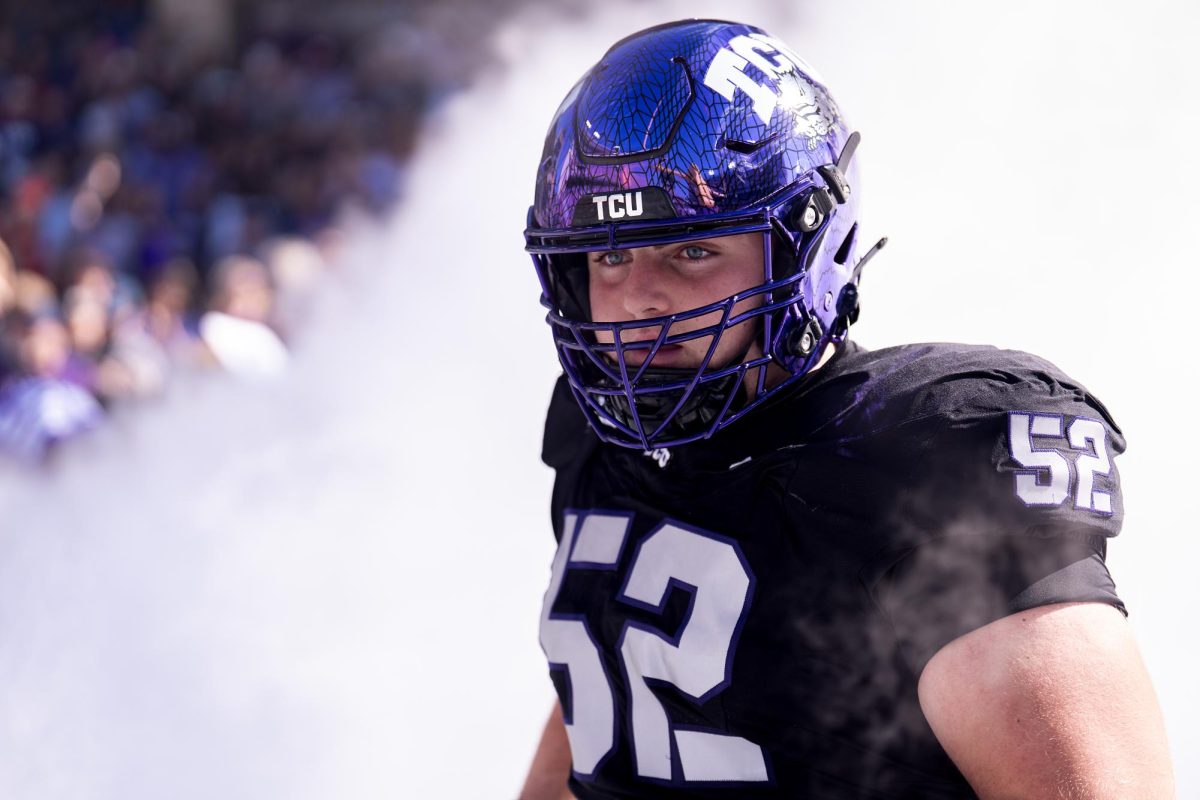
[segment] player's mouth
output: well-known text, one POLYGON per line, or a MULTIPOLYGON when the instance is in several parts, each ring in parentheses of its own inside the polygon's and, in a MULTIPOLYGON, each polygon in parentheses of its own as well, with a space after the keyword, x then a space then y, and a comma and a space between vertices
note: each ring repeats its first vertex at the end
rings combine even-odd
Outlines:
MULTIPOLYGON (((655 339, 644 339, 640 340, 631 340, 624 343, 622 350, 626 365, 637 367, 643 365, 653 350, 652 365, 658 367, 675 367, 688 366, 689 357, 687 348, 682 344, 664 344, 654 350, 655 339)), ((604 354, 609 361, 613 362, 617 361, 617 354, 613 351, 609 351, 604 354)))
MULTIPOLYGON (((651 363, 655 367, 670 367, 681 366, 683 361, 687 360, 687 352, 682 344, 664 344, 655 351, 651 363)), ((640 366, 645 362, 650 353, 650 348, 641 349, 624 349, 626 363, 635 366, 640 366)))

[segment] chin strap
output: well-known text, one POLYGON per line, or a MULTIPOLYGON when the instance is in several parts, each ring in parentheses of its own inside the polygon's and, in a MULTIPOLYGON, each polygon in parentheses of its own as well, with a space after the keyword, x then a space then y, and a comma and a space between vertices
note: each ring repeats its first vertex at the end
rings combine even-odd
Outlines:
POLYGON ((838 158, 836 165, 823 165, 818 167, 818 171, 825 180, 834 199, 839 205, 845 203, 850 196, 851 190, 845 176, 850 163, 861 139, 860 134, 856 131, 849 136, 838 158))
MULTIPOLYGON (((859 132, 853 132, 848 138, 835 164, 817 167, 826 185, 810 193, 807 199, 793 214, 792 223, 800 232, 809 233, 819 230, 833 209, 847 201, 852 190, 846 178, 847 170, 861 140, 859 132)), ((884 236, 856 264, 849 279, 840 292, 836 302, 836 317, 828 333, 828 340, 838 344, 845 339, 851 324, 858 320, 860 305, 858 287, 864 267, 889 241, 884 236)), ((808 318, 789 335, 785 346, 790 352, 809 360, 823 342, 826 333, 817 316, 804 314, 808 318)), ((815 242, 809 249, 808 262, 816 256, 817 247, 815 242)), ((853 228, 848 236, 855 235, 853 228)))
POLYGON ((887 237, 883 237, 858 261, 849 280, 843 287, 838 297, 836 306, 837 316, 831 332, 831 339, 839 343, 845 339, 850 325, 857 321, 860 310, 860 304, 858 288, 862 272, 867 263, 881 250, 885 247, 888 241, 887 237))
MULTIPOLYGON (((849 279, 840 292, 836 304, 837 316, 829 333, 831 342, 839 343, 845 339, 850 325, 857 321, 860 307, 858 287, 864 267, 887 243, 887 237, 883 237, 857 262, 849 279)), ((851 190, 845 178, 846 171, 861 139, 859 132, 853 132, 847 140, 835 166, 820 166, 819 171, 829 187, 829 192, 839 204, 846 202, 851 190)))
POLYGON ((846 172, 861 139, 859 132, 853 132, 847 140, 839 156, 836 164, 819 166, 817 170, 827 184, 810 193, 804 204, 794 212, 793 225, 802 233, 811 233, 819 228, 833 209, 847 201, 852 191, 846 177, 846 172))
MULTIPOLYGON (((816 234, 802 252, 797 252, 795 257, 802 270, 808 272, 820 249, 825 232, 823 228, 833 210, 848 201, 852 190, 846 177, 846 173, 861 140, 861 134, 853 131, 847 139, 835 164, 823 165, 817 168, 826 185, 814 188, 800 206, 790 214, 790 227, 802 234, 816 234)), ((786 336, 783 345, 784 351, 803 360, 803 369, 808 369, 818 349, 827 339, 825 329, 816 314, 811 314, 801 306, 799 310, 802 319, 786 336)), ((845 294, 844 288, 838 304, 838 316, 830 333, 829 340, 840 341, 850 321, 843 321, 841 301, 845 294)), ((881 245, 877 245, 857 266, 850 283, 856 283, 862 266, 881 245)), ((853 227, 840 248, 844 249, 855 232, 853 227)), ((776 226, 785 233, 790 233, 787 226, 781 223, 776 226)), ((792 234, 791 239, 798 243, 803 239, 792 234)), ((839 249, 838 264, 842 260, 839 249)), ((856 295, 853 299, 856 308, 857 302, 856 295)))

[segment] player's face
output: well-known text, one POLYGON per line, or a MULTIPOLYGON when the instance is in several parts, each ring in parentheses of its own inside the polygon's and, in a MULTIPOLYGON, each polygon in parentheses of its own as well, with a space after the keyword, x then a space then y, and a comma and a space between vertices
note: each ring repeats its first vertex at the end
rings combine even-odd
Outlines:
MULTIPOLYGON (((589 285, 592 320, 599 322, 626 322, 664 316, 708 305, 760 284, 763 279, 763 237, 757 232, 657 246, 588 253, 589 285)), ((660 348, 653 361, 655 367, 698 367, 711 345, 711 335, 660 348)), ((748 350, 760 323, 750 319, 723 332, 711 364, 721 367, 748 350)), ((667 334, 672 336, 716 324, 722 319, 720 310, 672 324, 667 334)), ((661 325, 622 331, 622 343, 655 339, 660 332, 661 325)), ((761 294, 735 304, 734 315, 763 303, 761 294)), ((625 350, 627 364, 641 365, 648 353, 644 350, 625 350)), ((609 331, 599 331, 596 338, 604 344, 614 341, 609 331)))

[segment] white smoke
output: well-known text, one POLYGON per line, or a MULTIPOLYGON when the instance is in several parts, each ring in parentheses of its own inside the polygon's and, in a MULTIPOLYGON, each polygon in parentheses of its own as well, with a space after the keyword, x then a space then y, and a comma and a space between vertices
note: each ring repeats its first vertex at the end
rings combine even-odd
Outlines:
MULTIPOLYGON (((515 794, 552 696, 535 634, 552 548, 547 508, 551 475, 538 461, 541 419, 556 370, 520 235, 544 130, 562 95, 613 40, 642 27, 681 16, 728 16, 722 3, 604 5, 580 20, 528 13, 497 31, 495 43, 510 67, 487 74, 429 124, 403 207, 385 230, 354 226, 340 282, 332 282, 289 374, 278 384, 250 387, 213 379, 181 384, 161 406, 122 415, 107 432, 71 448, 51 472, 0 474, 0 793, 17 798, 479 797, 515 794)), ((872 2, 802 6, 788 14, 764 0, 746 0, 735 15, 766 27, 817 65, 863 136, 867 236, 891 235, 892 245, 866 272, 860 340, 870 346, 929 339, 989 342, 1032 350, 1058 363, 1105 399, 1132 443, 1121 465, 1128 511, 1126 532, 1110 546, 1110 563, 1160 693, 1175 750, 1181 797, 1200 795, 1197 734, 1187 587, 1198 550, 1187 511, 1192 472, 1180 401, 1192 386, 1187 303, 1199 287, 1186 263, 1184 232, 1196 217, 1195 91, 1194 8, 1181 2, 964 4, 872 2)))

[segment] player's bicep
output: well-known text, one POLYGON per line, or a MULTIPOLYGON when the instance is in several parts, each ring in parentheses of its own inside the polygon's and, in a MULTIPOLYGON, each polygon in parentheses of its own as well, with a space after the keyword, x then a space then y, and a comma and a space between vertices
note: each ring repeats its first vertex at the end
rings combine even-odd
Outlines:
POLYGON ((1002 618, 958 638, 941 648, 922 670, 918 689, 921 706, 936 737, 982 798, 1168 798, 1174 796, 1166 738, 1157 701, 1125 618, 1113 607, 1098 603, 1068 603, 1038 607, 1002 618))

